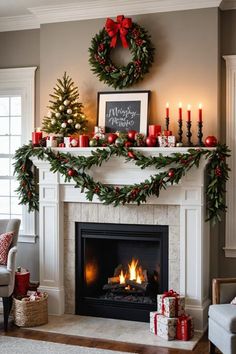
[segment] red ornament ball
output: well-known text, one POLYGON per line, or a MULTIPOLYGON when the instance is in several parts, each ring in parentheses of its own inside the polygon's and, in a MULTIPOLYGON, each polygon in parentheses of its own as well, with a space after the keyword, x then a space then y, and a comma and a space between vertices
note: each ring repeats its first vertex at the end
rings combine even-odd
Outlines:
POLYGON ((172 178, 175 176, 175 172, 172 168, 170 171, 169 169, 168 175, 171 179, 172 178))
POLYGON ((135 137, 137 133, 137 131, 133 130, 129 130, 131 131, 128 131, 127 135, 129 140, 132 141, 136 140, 135 139, 135 137))
POLYGON ((114 144, 116 140, 118 137, 118 135, 114 133, 110 133, 108 136, 107 140, 109 144, 114 144))
POLYGON ((134 155, 133 151, 128 151, 128 157, 134 159, 136 158, 135 153, 134 155))
POLYGON ((208 147, 215 147, 217 144, 217 138, 214 136, 208 136, 205 140, 205 146, 208 147))
POLYGON ((68 175, 68 176, 72 177, 76 175, 77 173, 74 169, 70 168, 67 173, 68 175))
POLYGON ((128 148, 132 147, 132 145, 133 145, 131 141, 126 141, 125 143, 125 147, 128 148))
POLYGON ((157 142, 156 137, 151 135, 152 136, 148 136, 146 139, 146 145, 149 147, 155 147, 157 142))

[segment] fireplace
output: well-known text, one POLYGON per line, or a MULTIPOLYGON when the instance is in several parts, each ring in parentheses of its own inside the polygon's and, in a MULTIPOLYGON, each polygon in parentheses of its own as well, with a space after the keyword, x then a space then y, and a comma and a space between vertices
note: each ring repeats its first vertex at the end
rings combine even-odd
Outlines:
POLYGON ((77 222, 75 235, 76 243, 76 314, 140 321, 149 321, 149 312, 156 309, 156 295, 168 289, 168 226, 152 225, 140 225, 93 223, 85 223, 77 222))

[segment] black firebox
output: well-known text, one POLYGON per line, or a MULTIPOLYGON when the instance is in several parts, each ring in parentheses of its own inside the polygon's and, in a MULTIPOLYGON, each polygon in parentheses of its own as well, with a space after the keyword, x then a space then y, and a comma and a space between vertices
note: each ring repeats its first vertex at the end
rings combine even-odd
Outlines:
POLYGON ((156 310, 156 303, 157 293, 161 293, 168 289, 168 226, 152 225, 140 225, 100 223, 76 223, 76 314, 119 319, 148 322, 150 311, 156 310))

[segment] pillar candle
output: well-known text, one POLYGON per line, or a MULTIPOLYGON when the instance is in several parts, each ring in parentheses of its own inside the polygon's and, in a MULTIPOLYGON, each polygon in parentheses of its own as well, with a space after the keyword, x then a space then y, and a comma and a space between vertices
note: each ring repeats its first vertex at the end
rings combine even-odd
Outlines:
POLYGON ((191 120, 191 105, 188 105, 187 110, 187 121, 190 122, 191 120))
POLYGON ((88 147, 89 145, 89 136, 87 135, 80 135, 79 138, 79 146, 82 147, 88 147))
POLYGON ((42 138, 42 132, 36 131, 37 132, 32 132, 32 144, 35 145, 39 145, 39 143, 42 138))
POLYGON ((155 136, 156 137, 160 135, 161 135, 161 126, 159 125, 149 125, 148 133, 150 133, 147 135, 151 136, 155 136))
POLYGON ((199 118, 198 116, 199 120, 198 118, 199 123, 202 123, 202 105, 200 102, 199 107, 199 118))

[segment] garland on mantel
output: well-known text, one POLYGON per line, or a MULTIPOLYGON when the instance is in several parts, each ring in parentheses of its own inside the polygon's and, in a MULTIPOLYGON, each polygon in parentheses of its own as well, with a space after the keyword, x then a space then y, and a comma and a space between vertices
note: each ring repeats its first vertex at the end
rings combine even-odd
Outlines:
POLYGON ((178 184, 180 180, 193 166, 199 167, 200 160, 204 157, 208 162, 206 168, 208 179, 206 189, 208 220, 221 220, 221 212, 225 212, 227 208, 224 201, 225 187, 225 183, 228 179, 229 168, 226 162, 226 158, 230 156, 230 151, 226 145, 218 145, 216 149, 212 150, 197 148, 192 148, 184 153, 177 152, 167 156, 161 154, 157 157, 147 156, 138 151, 120 146, 111 145, 105 148, 100 148, 91 151, 91 155, 87 157, 83 156, 74 156, 69 153, 55 152, 49 148, 35 148, 31 144, 23 146, 16 151, 14 164, 16 177, 19 182, 19 186, 17 190, 20 200, 20 204, 27 204, 29 211, 38 210, 39 203, 31 158, 36 157, 40 160, 46 160, 50 163, 52 172, 58 172, 65 177, 65 181, 73 180, 75 184, 75 188, 81 188, 81 191, 86 193, 86 197, 90 202, 96 194, 98 199, 105 204, 123 205, 130 203, 134 203, 138 204, 145 203, 148 197, 154 195, 158 197, 161 189, 166 189, 169 185, 178 184), (109 160, 113 156, 125 157, 126 162, 133 162, 142 169, 152 166, 157 169, 157 173, 151 176, 143 182, 124 186, 116 186, 106 185, 93 179, 89 174, 85 172, 93 166, 101 167, 102 163, 109 160))

